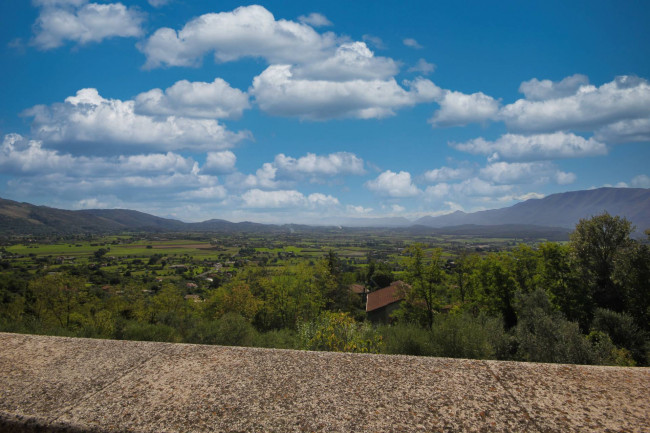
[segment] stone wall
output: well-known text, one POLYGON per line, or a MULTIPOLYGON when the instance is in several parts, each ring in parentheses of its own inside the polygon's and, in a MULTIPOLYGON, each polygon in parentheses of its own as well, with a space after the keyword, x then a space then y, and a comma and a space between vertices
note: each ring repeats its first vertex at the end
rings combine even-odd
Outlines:
POLYGON ((0 333, 0 432, 148 432, 305 431, 349 432, 426 431, 541 431, 648 431, 650 407, 650 369, 601 367, 316 352, 49 337, 0 333))

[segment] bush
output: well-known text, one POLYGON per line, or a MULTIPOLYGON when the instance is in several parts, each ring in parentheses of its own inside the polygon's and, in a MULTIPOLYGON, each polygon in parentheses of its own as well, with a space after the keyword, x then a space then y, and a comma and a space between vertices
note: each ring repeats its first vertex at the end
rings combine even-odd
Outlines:
POLYGON ((382 335, 383 339, 382 353, 391 354, 398 354, 420 356, 432 356, 434 352, 431 345, 429 332, 425 329, 416 324, 410 323, 399 323, 391 326, 387 325, 379 328, 378 332, 382 335))
POLYGON ((181 338, 176 329, 163 324, 158 324, 142 323, 134 321, 127 321, 116 334, 118 338, 127 340, 144 341, 169 342, 180 342, 181 338))
POLYGON ((528 294, 517 293, 516 309, 518 317, 515 333, 518 345, 518 358, 525 361, 582 364, 591 364, 597 361, 597 357, 590 343, 581 333, 577 323, 567 321, 561 313, 553 309, 545 292, 540 289, 528 294))
POLYGON ((644 334, 634 322, 633 318, 627 314, 599 308, 595 312, 592 324, 592 329, 607 334, 611 339, 612 343, 620 348, 626 348, 638 364, 647 365, 650 360, 648 354, 650 349, 648 341, 644 334))
POLYGON ((436 356, 459 358, 484 359, 497 359, 497 348, 503 353, 505 344, 505 334, 501 320, 497 318, 492 318, 482 315, 476 318, 468 314, 450 314, 448 315, 439 315, 435 318, 433 327, 431 331, 431 343, 436 356))
POLYGON ((216 321, 216 340, 214 344, 217 344, 231 346, 252 346, 257 333, 252 324, 239 314, 233 313, 227 313, 216 321))
POLYGON ((295 331, 285 328, 278 330, 273 330, 263 333, 259 333, 255 339, 254 344, 255 347, 287 349, 299 349, 299 343, 298 336, 295 331))
POLYGON ((253 327, 245 318, 238 314, 234 313, 226 313, 217 320, 204 320, 197 323, 191 330, 186 340, 200 344, 207 344, 231 346, 252 346, 258 334, 253 327))
POLYGON ((358 323, 347 313, 336 313, 325 310, 318 318, 300 325, 298 331, 300 348, 306 350, 312 350, 346 352, 379 353, 382 343, 382 338, 368 322, 358 323))
POLYGON ((592 345, 595 356, 595 362, 600 365, 632 366, 636 366, 636 363, 627 349, 621 348, 617 348, 606 333, 599 331, 593 331, 586 337, 592 345))

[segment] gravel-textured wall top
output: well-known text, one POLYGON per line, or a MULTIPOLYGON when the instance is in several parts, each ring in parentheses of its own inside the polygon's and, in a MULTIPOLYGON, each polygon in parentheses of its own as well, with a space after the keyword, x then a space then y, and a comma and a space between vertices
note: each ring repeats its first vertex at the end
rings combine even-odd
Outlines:
POLYGON ((46 337, 0 333, 0 431, 192 432, 245 431, 335 431, 339 432, 438 431, 570 432, 575 431, 650 431, 650 369, 600 367, 314 352, 46 337))

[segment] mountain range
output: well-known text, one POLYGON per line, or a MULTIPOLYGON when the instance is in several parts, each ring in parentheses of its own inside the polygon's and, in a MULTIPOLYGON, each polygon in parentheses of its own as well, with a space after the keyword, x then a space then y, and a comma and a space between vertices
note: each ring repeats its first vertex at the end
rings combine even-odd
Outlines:
MULTIPOLYGON (((548 228, 554 228, 554 232, 567 234, 581 218, 587 218, 604 212, 625 217, 634 224, 639 232, 650 228, 650 189, 628 188, 601 188, 553 194, 541 199, 530 199, 505 208, 468 213, 459 211, 441 216, 426 216, 413 221, 403 218, 368 218, 343 220, 338 223, 347 227, 366 227, 404 229, 415 232, 432 231, 454 234, 503 233, 530 233, 549 232, 548 228)), ((118 209, 66 210, 13 201, 0 198, 0 234, 102 233, 123 231, 186 232, 237 232, 314 231, 317 227, 294 224, 276 225, 245 222, 235 223, 219 219, 190 223, 155 216, 134 210, 118 209)))
POLYGON ((598 189, 577 191, 554 194, 541 199, 530 199, 505 208, 467 213, 459 211, 438 217, 425 216, 415 221, 416 224, 432 227, 444 227, 469 224, 484 225, 527 224, 551 227, 573 228, 580 219, 600 214, 606 211, 610 214, 624 216, 642 231, 650 227, 650 189, 630 188, 600 188, 598 189))

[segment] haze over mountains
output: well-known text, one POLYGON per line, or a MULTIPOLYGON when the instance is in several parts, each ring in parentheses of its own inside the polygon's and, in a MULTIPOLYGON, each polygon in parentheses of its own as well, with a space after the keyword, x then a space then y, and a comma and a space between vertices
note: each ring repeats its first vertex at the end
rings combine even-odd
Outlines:
MULTIPOLYGON (((441 232, 461 234, 475 234, 483 232, 534 232, 544 228, 556 228, 556 232, 565 234, 573 228, 580 218, 587 218, 607 211, 613 215, 624 216, 634 224, 640 232, 650 227, 650 189, 628 188, 601 188, 597 189, 554 194, 541 199, 531 199, 506 208, 467 213, 458 211, 450 214, 435 217, 426 216, 414 221, 403 218, 375 218, 347 219, 341 224, 350 227, 373 227, 400 228, 418 231, 433 229, 441 232)), ((247 232, 264 232, 282 230, 313 230, 310 226, 289 224, 283 225, 271 225, 248 222, 237 223, 216 219, 195 223, 187 223, 172 219, 163 218, 132 210, 116 209, 65 210, 0 199, 0 234, 33 234, 91 232, 142 231, 247 232)))
POLYGON ((644 229, 650 227, 650 189, 630 188, 599 188, 599 189, 569 192, 550 195, 541 199, 530 199, 506 208, 468 213, 458 211, 451 214, 435 217, 426 216, 419 219, 414 223, 434 227, 443 227, 466 224, 487 225, 518 224, 527 224, 551 227, 573 228, 580 219, 600 214, 606 211, 613 215, 624 216, 640 229, 644 229))

